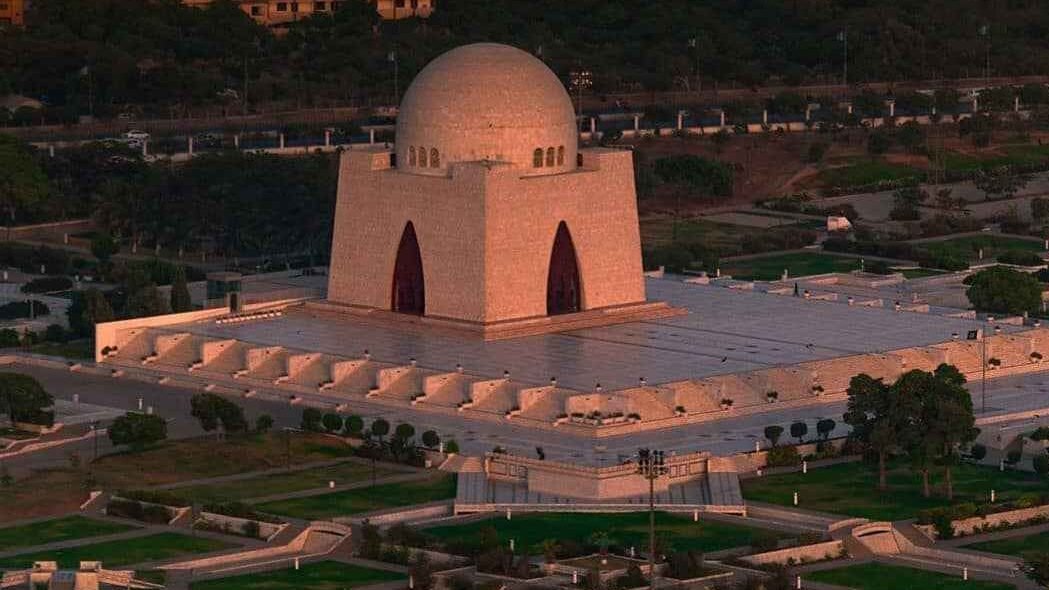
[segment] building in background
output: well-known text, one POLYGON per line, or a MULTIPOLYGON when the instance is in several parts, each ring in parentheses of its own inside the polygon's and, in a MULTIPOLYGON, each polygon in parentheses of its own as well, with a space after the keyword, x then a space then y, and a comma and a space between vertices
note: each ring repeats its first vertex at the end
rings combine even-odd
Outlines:
MULTIPOLYGON (((305 0, 301 1, 283 0, 238 0, 241 9, 259 23, 271 27, 283 27, 290 23, 318 14, 332 14, 347 0, 305 0)), ((385 19, 391 20, 412 17, 428 17, 435 8, 436 0, 369 0, 376 5, 377 12, 385 19)), ((213 0, 182 0, 186 4, 192 6, 202 6, 210 4, 213 0)), ((1 3, 12 0, 0 0, 1 3)))
POLYGON ((24 24, 25 0, 0 0, 0 26, 10 25, 21 26, 24 24))

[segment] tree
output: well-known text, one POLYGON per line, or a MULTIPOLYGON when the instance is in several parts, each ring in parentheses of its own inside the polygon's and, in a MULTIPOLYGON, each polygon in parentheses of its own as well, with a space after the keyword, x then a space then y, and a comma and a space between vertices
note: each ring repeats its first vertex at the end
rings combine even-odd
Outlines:
POLYGON ((978 462, 983 460, 987 454, 987 449, 985 445, 979 444, 974 444, 970 450, 970 455, 972 459, 978 462))
POLYGON ((382 444, 383 438, 385 436, 390 432, 390 424, 384 419, 378 418, 372 422, 370 429, 371 433, 378 438, 380 445, 382 444))
POLYGON ((901 147, 909 151, 916 151, 921 145, 924 140, 924 133, 920 125, 915 121, 908 121, 899 127, 897 131, 896 138, 901 147))
POLYGON ((924 492, 928 493, 927 466, 934 457, 943 467, 946 498, 953 501, 953 489, 952 468, 958 461, 958 449, 974 440, 979 432, 975 425, 971 396, 964 386, 965 378, 953 365, 942 364, 931 373, 918 370, 909 371, 898 379, 895 393, 898 397, 917 400, 919 404, 910 428, 903 438, 908 441, 912 456, 912 462, 921 461, 925 468, 924 492))
POLYGON ((887 490, 886 460, 889 452, 900 444, 900 438, 906 429, 908 412, 905 405, 913 402, 896 397, 888 386, 880 378, 876 379, 866 374, 860 374, 853 377, 847 390, 848 400, 844 421, 853 428, 852 436, 868 445, 878 458, 878 489, 887 490))
POLYGON ((322 427, 322 412, 316 408, 310 407, 305 407, 302 412, 302 416, 300 426, 302 430, 309 432, 320 432, 322 427))
POLYGON ((269 431, 274 426, 274 418, 268 414, 264 414, 257 417, 255 424, 255 431, 261 434, 269 431))
POLYGON ((199 421, 202 428, 206 433, 216 430, 221 426, 224 432, 229 433, 245 432, 249 426, 240 406, 218 395, 210 393, 201 393, 194 395, 191 399, 191 415, 199 421))
POLYGON ((108 436, 114 445, 129 445, 135 449, 139 449, 167 438, 167 422, 158 415, 135 412, 129 412, 115 419, 108 429, 108 436))
POLYGON ((893 208, 890 212, 890 218, 899 221, 916 220, 920 219, 920 207, 927 197, 926 192, 918 187, 904 187, 894 192, 894 204, 893 208))
POLYGON ((415 436, 415 428, 411 424, 403 423, 399 423, 395 429, 395 436, 403 440, 407 440, 415 436))
POLYGON ((426 430, 422 435, 421 439, 424 445, 429 448, 437 448, 440 443, 440 438, 438 434, 433 430, 426 430))
POLYGON ((765 426, 764 433, 765 437, 773 447, 776 447, 780 438, 784 431, 783 427, 778 425, 765 426))
POLYGON ((453 439, 448 441, 445 445, 445 452, 449 454, 456 454, 460 452, 460 448, 457 442, 453 439))
POLYGON ((1024 553, 1024 562, 1022 569, 1027 578, 1035 582, 1041 587, 1049 587, 1049 552, 1045 551, 1031 551, 1024 553))
POLYGON ((172 285, 170 297, 170 307, 171 311, 176 313, 189 311, 193 311, 193 306, 190 293, 188 287, 184 266, 177 266, 175 272, 175 276, 172 285))
POLYGON ((829 436, 836 427, 836 423, 833 419, 827 418, 818 420, 816 427, 817 433, 820 438, 825 441, 828 440, 829 436))
POLYGON ((119 246, 115 239, 108 233, 100 233, 92 239, 90 248, 92 254, 98 259, 101 264, 105 265, 109 263, 112 256, 119 251, 119 246))
POLYGON ((0 372, 0 410, 7 415, 11 422, 25 422, 48 425, 53 419, 53 414, 44 410, 53 404, 53 398, 34 377, 20 373, 0 372))
POLYGON ((977 311, 1006 314, 1038 313, 1041 308, 1041 285, 1035 276, 1003 266, 995 266, 979 272, 966 279, 969 284, 966 294, 970 302, 977 311))
POLYGON ((127 304, 127 311, 129 316, 134 317, 147 317, 159 315, 163 315, 169 312, 168 302, 161 295, 156 285, 152 283, 130 292, 127 304))
POLYGON ((322 418, 322 423, 325 430, 330 433, 336 433, 342 430, 344 422, 342 416, 334 413, 325 413, 322 418))
POLYGON ((1041 197, 1036 197, 1031 199, 1030 204, 1032 216, 1035 220, 1040 221, 1044 220, 1049 217, 1049 199, 1041 197))
POLYGON ((67 312, 71 331, 81 336, 93 335, 94 325, 114 320, 113 310, 105 296, 97 288, 90 288, 81 292, 73 291, 72 300, 67 312))
POLYGON ((1007 165, 990 169, 980 169, 974 178, 974 183, 977 188, 985 193, 987 200, 1012 198, 1017 192, 1025 187, 1029 181, 1029 177, 1014 173, 1007 165))
POLYGON ((363 430, 364 426, 364 421, 359 415, 351 415, 345 418, 344 424, 345 430, 348 435, 359 436, 363 430))
POLYGON ((18 216, 16 212, 35 208, 49 198, 50 188, 47 177, 34 157, 33 148, 20 140, 8 135, 1 135, 0 140, 0 162, 3 162, 3 172, 0 176, 0 205, 7 214, 7 221, 1 225, 14 225, 18 216))
POLYGON ((803 443, 803 439, 808 433, 808 427, 806 423, 801 421, 791 423, 790 429, 790 433, 793 438, 797 439, 798 443, 799 444, 803 443))
POLYGON ((1049 474, 1049 456, 1043 454, 1035 456, 1032 460, 1033 470, 1039 475, 1043 477, 1049 474))

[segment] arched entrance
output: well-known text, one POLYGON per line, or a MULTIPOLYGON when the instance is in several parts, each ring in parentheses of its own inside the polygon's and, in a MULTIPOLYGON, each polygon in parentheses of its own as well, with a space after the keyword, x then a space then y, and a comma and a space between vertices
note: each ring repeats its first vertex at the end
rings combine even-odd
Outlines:
POLYGON ((418 315, 423 315, 425 311, 425 293, 422 260, 418 242, 413 224, 408 222, 403 232, 398 249, 394 270, 393 279, 391 309, 396 312, 418 315))
POLYGON ((581 310, 580 279, 577 260, 572 239, 566 224, 563 220, 558 227, 552 250, 548 277, 547 300, 547 315, 553 315, 577 312, 581 310))

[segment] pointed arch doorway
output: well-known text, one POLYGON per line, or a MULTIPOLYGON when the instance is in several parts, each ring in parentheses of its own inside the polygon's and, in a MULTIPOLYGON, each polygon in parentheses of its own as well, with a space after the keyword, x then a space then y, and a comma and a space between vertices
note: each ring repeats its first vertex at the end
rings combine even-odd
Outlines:
POLYGON ((580 278, 576 254, 571 236, 565 222, 561 221, 558 227, 552 250, 548 277, 547 300, 547 315, 557 315, 581 311, 580 278))
POLYGON ((396 312, 417 315, 425 315, 425 289, 422 260, 417 237, 413 224, 409 221, 406 225, 402 235, 398 249, 394 268, 393 279, 391 309, 396 312))

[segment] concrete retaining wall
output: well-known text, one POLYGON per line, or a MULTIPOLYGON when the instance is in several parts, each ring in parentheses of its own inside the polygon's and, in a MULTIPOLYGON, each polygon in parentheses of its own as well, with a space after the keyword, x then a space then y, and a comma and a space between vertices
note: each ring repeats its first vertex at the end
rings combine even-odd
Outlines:
MULTIPOLYGON (((951 521, 956 536, 965 536, 974 534, 984 527, 995 528, 1001 526, 1015 525, 1037 518, 1049 518, 1049 505, 1043 505, 1034 507, 1001 512, 981 517, 974 517, 951 521)), ((916 525, 916 527, 932 539, 936 539, 935 527, 931 525, 916 525)))
POLYGON ((202 511, 199 515, 200 519, 221 530, 237 531, 235 534, 243 534, 244 528, 249 522, 257 522, 259 526, 259 533, 258 538, 263 539, 268 541, 286 527, 286 523, 278 524, 243 518, 202 511))
POLYGON ((777 564, 785 564, 792 559, 796 563, 802 563, 834 558, 839 556, 844 549, 844 544, 840 539, 826 542, 777 550, 743 557, 741 559, 746 562, 754 565, 777 564))
POLYGON ((359 524, 365 521, 376 526, 384 527, 400 523, 411 523, 447 517, 453 514, 453 502, 442 502, 442 503, 401 510, 397 510, 356 517, 345 517, 335 518, 334 521, 341 524, 359 524))

